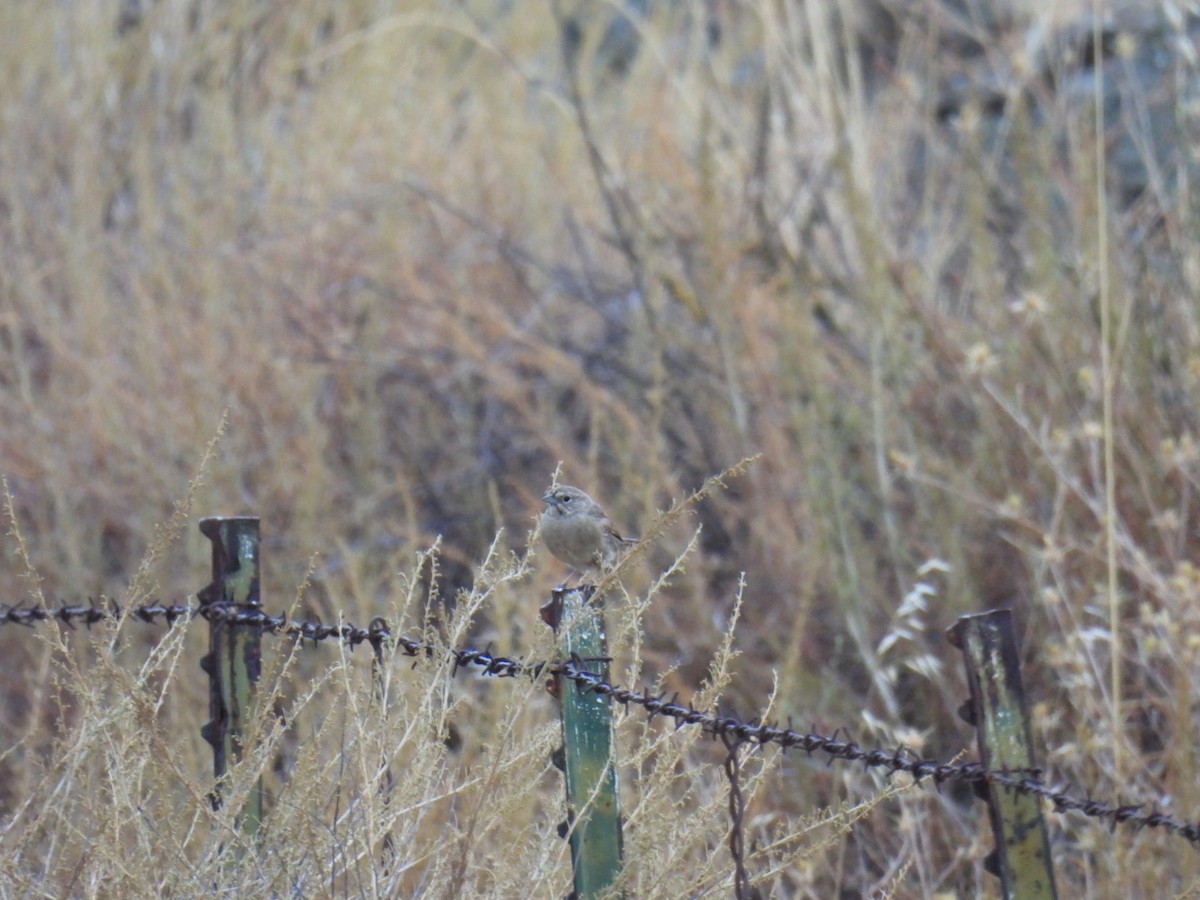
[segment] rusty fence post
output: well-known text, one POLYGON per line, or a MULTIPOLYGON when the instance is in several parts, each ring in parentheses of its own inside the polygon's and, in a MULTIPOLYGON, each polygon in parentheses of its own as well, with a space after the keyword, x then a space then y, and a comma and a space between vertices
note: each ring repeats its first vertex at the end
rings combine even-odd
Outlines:
MULTIPOLYGON (((212 799, 214 810, 222 804, 223 779, 231 766, 244 757, 247 747, 246 741, 253 722, 256 685, 261 673, 261 626, 228 622, 215 615, 208 618, 210 626, 210 651, 200 662, 210 682, 210 721, 202 727, 201 734, 213 747, 216 785, 212 799)), ((242 611, 261 606, 259 570, 259 518, 251 516, 203 518, 200 522, 200 531, 212 541, 212 582, 199 593, 201 608, 227 603, 242 611)), ((256 834, 263 815, 262 781, 260 776, 239 816, 240 829, 248 836, 256 834)))
MULTIPOLYGON (((1000 609, 963 617, 947 631, 950 642, 962 651, 971 698, 964 717, 976 727, 982 764, 992 770, 1032 770, 1035 766, 1011 609, 1000 609)), ((988 804, 996 846, 988 862, 988 869, 1000 877, 1003 894, 1010 898, 1057 898, 1047 833, 1038 798, 1018 794, 997 784, 983 784, 983 795, 988 804)))
MULTIPOLYGON (((564 771, 569 819, 564 833, 569 837, 574 879, 574 896, 579 900, 612 895, 612 887, 622 872, 623 841, 618 795, 612 699, 559 674, 553 688, 560 701, 563 730, 563 747, 555 755, 555 764, 564 771)), ((542 607, 543 619, 555 630, 560 659, 576 662, 583 669, 609 681, 609 665, 602 599, 595 598, 589 587, 565 590, 556 588, 549 603, 542 607)))

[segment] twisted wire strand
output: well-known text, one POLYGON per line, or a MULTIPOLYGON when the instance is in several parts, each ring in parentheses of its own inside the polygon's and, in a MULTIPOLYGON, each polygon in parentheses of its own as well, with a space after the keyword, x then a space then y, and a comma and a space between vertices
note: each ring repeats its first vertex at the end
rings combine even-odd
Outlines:
POLYGON ((747 743, 761 746, 773 744, 784 750, 798 750, 893 773, 906 772, 919 784, 928 780, 938 789, 947 782, 1001 788, 1048 801, 1058 812, 1074 812, 1110 825, 1160 829, 1200 847, 1200 822, 1185 821, 1144 804, 1120 804, 1074 795, 1068 786, 1049 784, 1038 769, 1008 770, 990 769, 978 762, 949 763, 920 757, 904 745, 893 749, 863 747, 856 742, 780 726, 699 709, 672 697, 624 688, 586 669, 587 660, 530 661, 495 655, 489 649, 440 647, 433 642, 392 634, 385 621, 377 617, 368 628, 347 623, 329 624, 314 620, 295 620, 263 611, 257 604, 208 603, 198 604, 151 602, 130 607, 127 611, 111 599, 86 605, 38 606, 0 606, 0 623, 30 626, 55 620, 69 627, 118 620, 124 615, 141 622, 170 624, 199 617, 212 623, 255 626, 268 633, 317 642, 337 639, 353 647, 365 644, 373 647, 378 659, 391 642, 404 656, 433 658, 446 653, 453 663, 453 673, 467 669, 492 677, 559 676, 587 691, 606 696, 625 707, 641 707, 650 719, 659 715, 674 720, 676 727, 697 726, 707 735, 723 740, 727 746, 747 743))

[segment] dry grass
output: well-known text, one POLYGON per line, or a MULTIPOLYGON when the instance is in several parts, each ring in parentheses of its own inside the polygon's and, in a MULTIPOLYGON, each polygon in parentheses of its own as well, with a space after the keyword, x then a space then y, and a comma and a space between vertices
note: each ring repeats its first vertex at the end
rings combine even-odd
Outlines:
MULTIPOLYGON (((657 4, 632 57, 605 30, 614 7, 423 0, 402 4, 201 4, 160 0, 121 30, 115 4, 5 4, 0 17, 0 465, 12 519, 0 600, 183 597, 207 580, 207 548, 192 524, 199 515, 252 512, 263 516, 266 606, 362 623, 379 614, 410 631, 536 658, 552 651, 536 609, 561 572, 525 547, 541 493, 557 463, 634 532, 713 473, 754 453, 762 459, 665 531, 627 573, 613 631, 621 679, 738 710, 949 758, 973 743, 953 712, 966 693, 942 631, 960 613, 1011 603, 1020 617, 1036 739, 1052 772, 1104 798, 1162 798, 1178 816, 1196 818, 1200 560, 1197 556, 1200 259, 1189 173, 1174 174, 1151 149, 1164 101, 1130 88, 1102 146, 1094 128, 1095 86, 1081 36, 1042 54, 1030 41, 1044 23, 1012 10, 990 22, 956 19, 939 0, 917 0, 891 21, 868 2, 657 4), (574 16, 581 26, 570 66, 561 51, 574 16), (705 14, 720 22, 720 45, 709 46, 705 14), (961 74, 990 86, 963 92, 961 74)), ((261 847, 239 858, 228 812, 210 811, 201 629, 5 632, 0 776, 0 892, 29 896, 299 895, 562 896, 569 880, 561 780, 549 764, 557 718, 541 686, 395 665, 382 704, 373 698, 367 654, 268 643, 261 750, 234 774, 234 792, 267 769, 274 793, 261 847), (386 804, 376 788, 385 761, 397 783, 386 804)), ((884 783, 856 769, 765 752, 748 759, 750 869, 769 896, 993 895, 984 810, 970 799, 884 783)), ((726 895, 731 888, 719 747, 630 713, 620 723, 631 896, 726 895)), ((1091 897, 1185 894, 1200 882, 1195 850, 1176 841, 1057 818, 1051 825, 1061 893, 1091 897)), ((1167 98, 1168 119, 1188 162, 1191 106, 1167 98)), ((1134 71, 1137 41, 1117 39, 1107 77, 1134 71)))

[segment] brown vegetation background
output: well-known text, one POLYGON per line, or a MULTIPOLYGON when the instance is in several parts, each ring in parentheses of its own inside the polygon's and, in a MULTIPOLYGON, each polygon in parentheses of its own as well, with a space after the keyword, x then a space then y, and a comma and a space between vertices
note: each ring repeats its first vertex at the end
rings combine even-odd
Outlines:
MULTIPOLYGON (((1097 29, 1087 6, 950 2, 655 3, 627 18, 616 4, 426 0, 404 3, 5 3, 0 14, 0 451, 10 517, 0 603, 181 600, 206 582, 209 551, 194 524, 201 514, 261 514, 267 608, 364 624, 376 614, 407 630, 532 658, 554 652, 536 609, 564 571, 528 540, 554 469, 599 497, 622 530, 638 532, 706 478, 750 455, 759 457, 639 557, 611 611, 620 679, 712 705, 943 758, 976 751, 955 711, 966 690, 942 631, 960 614, 1006 604, 1018 611, 1036 742, 1051 773, 1101 798, 1156 801, 1181 818, 1198 818, 1196 748, 1200 326, 1192 138, 1196 98, 1194 22, 1131 3, 1097 29)), ((491 681, 396 663, 384 706, 372 703, 365 657, 269 640, 264 709, 262 750, 239 769, 233 797, 262 769, 274 780, 263 848, 231 863, 231 810, 210 811, 201 628, 127 625, 117 630, 4 632, 0 692, 0 885, 15 896, 185 896, 220 889, 261 896, 562 896, 569 881, 561 779, 547 762, 557 726, 552 702, 535 683, 491 681), (398 779, 386 804, 375 789, 384 762, 398 779)), ((766 896, 991 896, 998 888, 981 867, 991 841, 981 803, 765 750, 750 759, 749 869, 766 896)), ((631 896, 725 896, 731 891, 721 753, 701 739, 630 714, 619 724, 631 896)), ((1178 841, 1051 817, 1062 896, 1167 896, 1197 889, 1196 851, 1178 841)))

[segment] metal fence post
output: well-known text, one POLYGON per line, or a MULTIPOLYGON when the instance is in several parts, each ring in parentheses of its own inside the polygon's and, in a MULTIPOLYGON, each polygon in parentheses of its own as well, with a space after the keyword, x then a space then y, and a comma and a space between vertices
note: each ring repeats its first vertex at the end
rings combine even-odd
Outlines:
MULTIPOLYGON (((1010 608, 977 614, 963 616, 947 631, 951 643, 962 651, 971 695, 967 718, 977 729, 981 761, 989 770, 1032 770, 1035 764, 1010 608)), ((1057 898, 1047 832, 1037 798, 1016 793, 994 784, 984 784, 984 798, 988 803, 996 848, 989 860, 989 869, 1000 878, 1005 897, 1034 898, 1057 898)))
MULTIPOLYGON (((555 761, 564 772, 567 793, 568 827, 574 876, 574 896, 580 900, 606 895, 621 873, 623 848, 618 794, 611 697, 587 689, 567 676, 557 675, 554 686, 560 701, 563 729, 563 748, 555 761)), ((591 590, 578 589, 554 590, 551 601, 542 608, 543 617, 556 631, 560 659, 576 662, 583 669, 607 681, 610 675, 602 602, 594 602, 591 590)))
MULTIPOLYGON (((230 766, 243 758, 254 711, 253 704, 256 686, 261 672, 261 627, 253 624, 233 624, 214 614, 206 616, 210 625, 210 651, 200 662, 210 681, 210 721, 201 728, 201 735, 213 746, 216 787, 212 796, 214 810, 222 804, 222 781, 230 766)), ((201 608, 228 604, 237 611, 261 608, 259 572, 259 517, 207 517, 200 521, 200 531, 212 541, 212 582, 198 593, 201 608)), ((263 813, 262 781, 259 777, 239 818, 241 830, 249 836, 257 832, 263 813)))

